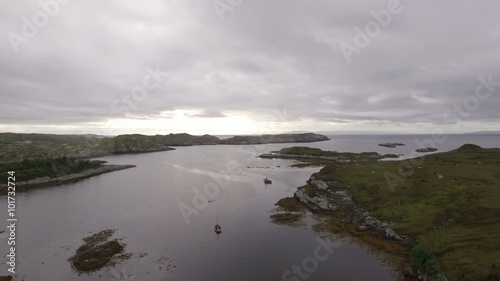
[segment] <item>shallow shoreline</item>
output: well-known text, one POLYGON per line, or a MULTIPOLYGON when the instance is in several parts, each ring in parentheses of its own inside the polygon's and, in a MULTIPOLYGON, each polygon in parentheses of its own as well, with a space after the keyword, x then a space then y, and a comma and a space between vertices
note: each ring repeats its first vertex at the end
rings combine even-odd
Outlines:
MULTIPOLYGON (((17 182, 15 187, 17 192, 23 191, 27 191, 31 189, 45 187, 55 186, 64 184, 73 183, 92 177, 103 174, 136 167, 136 165, 118 165, 111 164, 107 165, 104 165, 96 169, 89 170, 79 173, 67 175, 55 178, 43 177, 45 178, 39 178, 23 182, 17 182)), ((4 195, 8 194, 7 185, 3 183, 0 187, 0 195, 4 195)))
MULTIPOLYGON (((352 200, 350 186, 341 183, 334 179, 328 181, 316 178, 314 173, 310 177, 305 186, 299 187, 291 199, 295 200, 318 218, 318 224, 314 226, 316 231, 336 234, 343 233, 367 246, 376 253, 389 257, 389 262, 394 269, 394 273, 398 276, 398 280, 413 280, 426 277, 414 270, 410 264, 409 256, 411 248, 415 245, 414 238, 396 233, 392 227, 394 223, 378 219, 365 209, 352 200)), ((285 154, 278 152, 260 154, 259 158, 271 159, 275 158, 295 160, 302 162, 294 165, 318 165, 322 166, 339 165, 352 162, 360 164, 371 161, 378 161, 389 158, 396 158, 391 155, 366 155, 354 153, 336 156, 325 155, 311 155, 285 154)), ((282 216, 296 214, 292 211, 286 211, 282 216)), ((284 202, 285 197, 276 204, 281 207, 280 202, 284 202)), ((286 210, 288 206, 281 206, 286 210)))
MULTIPOLYGON (((293 198, 299 204, 305 207, 307 211, 314 215, 319 222, 314 226, 314 230, 320 232, 325 232, 338 235, 348 235, 348 238, 367 246, 376 254, 382 254, 384 262, 387 262, 393 269, 399 280, 414 280, 418 278, 419 274, 412 270, 409 260, 410 249, 414 245, 414 241, 410 237, 403 235, 398 235, 391 227, 392 223, 378 220, 362 208, 353 203, 347 191, 348 190, 332 193, 325 189, 331 183, 315 179, 312 174, 306 186, 299 187, 295 193, 293 198), (323 197, 319 194, 313 197, 307 195, 307 189, 312 189, 310 188, 329 193, 329 200, 323 197), (330 201, 334 197, 335 202, 330 201)), ((291 209, 284 214, 295 214, 291 209)), ((288 206, 282 206, 286 210, 288 206)), ((278 201, 277 205, 281 207, 278 201)))

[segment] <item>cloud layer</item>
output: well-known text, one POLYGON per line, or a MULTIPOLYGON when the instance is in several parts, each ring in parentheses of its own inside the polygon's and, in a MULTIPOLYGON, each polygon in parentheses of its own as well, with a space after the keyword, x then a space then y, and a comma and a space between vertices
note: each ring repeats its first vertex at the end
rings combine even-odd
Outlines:
POLYGON ((110 133, 140 130, 142 120, 150 125, 143 133, 166 133, 175 131, 225 133, 252 133, 272 127, 276 130, 395 130, 407 132, 429 132, 438 126, 453 131, 499 129, 500 87, 500 19, 497 15, 500 5, 497 1, 442 1, 438 3, 425 1, 356 1, 352 3, 329 0, 318 1, 280 0, 263 1, 235 0, 198 1, 164 0, 128 1, 109 0, 96 2, 42 0, 0 3, 0 31, 4 36, 0 43, 0 129, 19 131, 93 131, 97 128, 110 133), (341 44, 352 46, 357 51, 346 57, 341 44), (385 13, 391 5, 397 5, 399 13, 385 13), (494 82, 480 84, 478 76, 494 82), (476 88, 483 84, 480 96, 475 95, 476 88), (160 78, 156 80, 150 69, 156 70, 160 78), (123 126, 129 121, 139 127, 123 126), (364 37, 367 44, 356 44, 364 37), (377 23, 375 13, 381 17, 377 23))

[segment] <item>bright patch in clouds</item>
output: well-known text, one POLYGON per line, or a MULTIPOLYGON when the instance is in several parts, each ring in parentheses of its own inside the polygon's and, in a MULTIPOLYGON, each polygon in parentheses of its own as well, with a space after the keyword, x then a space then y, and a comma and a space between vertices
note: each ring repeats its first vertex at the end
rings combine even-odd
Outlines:
POLYGON ((120 134, 128 132, 132 129, 136 132, 155 134, 180 133, 185 132, 198 135, 203 134, 217 134, 221 132, 219 128, 226 128, 226 130, 238 134, 242 134, 259 131, 258 124, 246 117, 236 114, 228 114, 224 117, 190 117, 202 113, 202 111, 196 110, 175 110, 171 112, 162 112, 161 115, 170 116, 167 118, 141 119, 125 119, 121 118, 111 119, 106 123, 104 131, 110 131, 114 134, 120 134))

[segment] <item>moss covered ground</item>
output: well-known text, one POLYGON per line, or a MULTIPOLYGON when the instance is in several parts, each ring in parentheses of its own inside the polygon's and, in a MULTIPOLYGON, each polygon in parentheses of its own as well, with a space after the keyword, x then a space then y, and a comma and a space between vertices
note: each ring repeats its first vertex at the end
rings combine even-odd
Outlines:
POLYGON ((333 190, 347 187, 355 203, 368 210, 380 219, 396 223, 393 228, 399 233, 408 235, 425 244, 429 251, 448 280, 499 280, 500 256, 500 149, 486 149, 469 144, 452 151, 434 154, 402 161, 371 161, 359 163, 333 163, 323 168, 315 177, 321 179, 338 183, 329 187, 333 190))

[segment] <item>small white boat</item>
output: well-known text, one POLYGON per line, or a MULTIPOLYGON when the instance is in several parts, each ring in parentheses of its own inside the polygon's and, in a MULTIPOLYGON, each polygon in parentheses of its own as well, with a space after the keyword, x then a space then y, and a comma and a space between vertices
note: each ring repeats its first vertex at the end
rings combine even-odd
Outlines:
POLYGON ((221 232, 221 227, 218 223, 218 216, 217 218, 217 224, 215 226, 215 232, 218 234, 222 233, 221 232))

